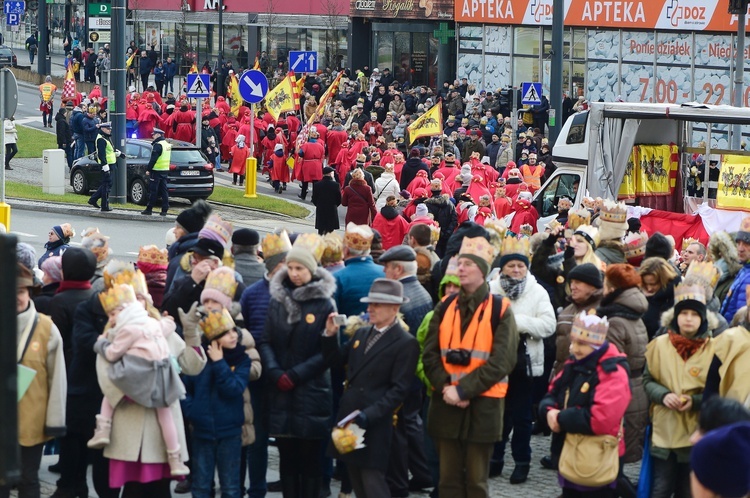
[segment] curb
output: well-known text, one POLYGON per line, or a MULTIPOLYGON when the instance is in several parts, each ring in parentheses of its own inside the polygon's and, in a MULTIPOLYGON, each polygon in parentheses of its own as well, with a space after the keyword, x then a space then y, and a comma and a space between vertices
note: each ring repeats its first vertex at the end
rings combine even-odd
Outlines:
POLYGON ((131 215, 129 211, 123 210, 116 210, 105 213, 90 207, 72 207, 68 204, 58 203, 46 200, 43 204, 38 201, 30 201, 25 199, 8 197, 7 199, 11 207, 29 211, 57 213, 61 214, 85 216, 99 218, 126 220, 135 220, 155 222, 168 222, 172 223, 176 220, 176 216, 172 215, 163 216, 145 216, 136 211, 131 215))

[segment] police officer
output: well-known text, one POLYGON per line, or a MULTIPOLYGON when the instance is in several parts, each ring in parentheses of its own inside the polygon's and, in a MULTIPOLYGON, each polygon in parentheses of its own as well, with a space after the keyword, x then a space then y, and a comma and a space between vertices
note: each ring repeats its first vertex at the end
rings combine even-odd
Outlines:
POLYGON ((100 208, 102 212, 108 212, 113 210, 109 205, 109 195, 112 185, 112 180, 116 163, 116 158, 122 155, 120 150, 115 150, 111 142, 111 122, 106 122, 99 125, 99 133, 96 140, 96 148, 97 158, 102 170, 100 186, 87 202, 95 208, 100 208), (96 202, 101 198, 101 206, 96 202))
POLYGON ((166 216, 169 206, 169 196, 167 188, 167 180, 170 164, 172 144, 168 142, 164 139, 165 131, 155 127, 152 133, 153 141, 151 157, 147 167, 146 175, 150 177, 149 197, 148 204, 145 210, 140 213, 143 215, 152 215, 152 209, 158 198, 161 197, 162 203, 161 216, 166 216))

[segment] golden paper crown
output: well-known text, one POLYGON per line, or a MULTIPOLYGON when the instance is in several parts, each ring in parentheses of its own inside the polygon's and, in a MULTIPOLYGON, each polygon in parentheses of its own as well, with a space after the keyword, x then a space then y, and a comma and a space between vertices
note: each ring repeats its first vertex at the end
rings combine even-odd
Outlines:
POLYGON ((167 266, 168 262, 168 251, 165 249, 159 249, 156 245, 140 246, 137 261, 140 263, 148 263, 156 265, 167 266))
POLYGON ((684 238, 682 242, 682 247, 681 252, 684 252, 691 244, 701 242, 697 239, 688 237, 689 238, 684 238))
POLYGON ((234 328, 235 324, 230 313, 226 308, 222 308, 222 311, 213 311, 208 313, 204 318, 200 320, 199 325, 205 337, 208 341, 212 341, 218 338, 227 332, 234 328))
POLYGON ((71 238, 75 236, 75 231, 71 225, 72 224, 66 223, 64 223, 60 225, 63 235, 64 238, 71 238))
POLYGON ((600 239, 599 234, 599 230, 595 227, 591 225, 580 225, 574 230, 574 235, 578 235, 582 237, 590 244, 595 248, 599 245, 600 239))
POLYGON ((606 200, 602 202, 599 218, 600 222, 621 223, 625 223, 627 220, 627 206, 623 203, 618 203, 610 200, 606 200))
POLYGON ((494 256, 494 250, 490 243, 483 237, 472 237, 474 238, 464 237, 458 254, 461 256, 470 254, 478 257, 490 263, 492 263, 494 256))
POLYGON ((694 261, 689 266, 685 276, 685 281, 695 282, 709 289, 713 292, 720 278, 720 273, 713 263, 707 261, 703 262, 694 261))
POLYGON ((706 304, 706 299, 704 287, 701 285, 686 283, 682 283, 674 286, 674 300, 675 304, 682 301, 693 300, 706 304))
POLYGON ((546 224, 545 229, 551 232, 561 225, 561 223, 556 219, 552 219, 551 221, 546 224))
POLYGON ((496 219, 489 219, 485 221, 484 228, 491 232, 489 233, 495 232, 501 239, 504 238, 507 232, 507 226, 503 218, 498 218, 496 219))
POLYGON ((97 263, 101 263, 109 257, 110 253, 110 249, 108 243, 109 237, 103 235, 97 231, 89 234, 82 239, 82 246, 87 248, 96 256, 97 263))
POLYGON ((744 218, 741 222, 739 231, 744 232, 750 232, 750 216, 748 216, 744 218))
POLYGON ((582 312, 576 315, 572 324, 571 333, 571 337, 595 347, 601 346, 606 341, 609 324, 606 317, 599 317, 594 314, 586 314, 586 312, 582 312))
POLYGON ((322 239, 317 233, 304 233, 298 235, 292 247, 299 247, 308 250, 313 256, 318 263, 320 263, 325 247, 322 239))
POLYGON ((430 230, 430 241, 432 245, 437 244, 438 241, 440 237, 441 231, 439 225, 435 224, 437 225, 428 225, 430 230))
POLYGON ((84 229, 82 233, 80 234, 82 239, 90 236, 94 234, 100 233, 98 227, 89 227, 85 229, 84 229))
POLYGON ((587 209, 594 209, 596 206, 596 200, 593 198, 589 197, 583 197, 582 201, 583 206, 587 209))
POLYGON ((104 310, 108 314, 121 306, 123 306, 137 302, 136 294, 132 286, 125 284, 117 284, 107 290, 99 293, 99 299, 104 310))
POLYGON ((520 227, 520 235, 527 238, 532 236, 533 234, 533 226, 530 224, 522 224, 520 227))
POLYGON ((449 259, 449 261, 445 271, 445 275, 457 276, 458 272, 458 256, 454 256, 449 259))
POLYGON ((323 237, 324 250, 320 261, 323 266, 339 262, 343 257, 343 242, 340 236, 333 232, 330 232, 323 237))
POLYGON ((648 234, 642 231, 635 233, 630 233, 624 238, 625 250, 625 256, 628 261, 645 255, 645 245, 648 239, 648 234))
POLYGON ((140 270, 134 268, 131 263, 119 261, 111 261, 105 268, 103 274, 105 288, 110 288, 116 285, 123 284, 127 284, 133 287, 136 295, 140 295, 149 299, 151 298, 146 281, 145 276, 140 270))
POLYGON ((365 225, 357 225, 352 222, 349 222, 346 227, 344 239, 344 245, 349 248, 360 251, 370 249, 374 234, 369 226, 365 225))
POLYGON ((568 225, 570 229, 575 230, 582 225, 590 225, 591 221, 591 212, 587 209, 580 209, 578 210, 570 210, 568 217, 568 225))
POLYGON ((234 298, 238 283, 235 278, 234 271, 230 267, 222 266, 210 272, 206 279, 204 289, 214 289, 231 298, 234 298))
POLYGON ((286 230, 282 230, 279 234, 271 233, 267 234, 261 242, 261 246, 264 258, 266 258, 287 252, 291 249, 292 245, 286 230))
POLYGON ((528 257, 530 250, 530 243, 528 238, 518 238, 511 236, 506 236, 502 241, 501 255, 519 254, 528 257))

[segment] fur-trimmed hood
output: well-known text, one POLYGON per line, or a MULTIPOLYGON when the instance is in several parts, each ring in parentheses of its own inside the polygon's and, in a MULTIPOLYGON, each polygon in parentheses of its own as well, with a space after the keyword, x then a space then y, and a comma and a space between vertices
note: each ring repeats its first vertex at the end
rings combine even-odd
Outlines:
MULTIPOLYGON (((660 323, 662 327, 666 328, 670 328, 674 318, 674 307, 673 307, 662 313, 660 323)), ((713 311, 707 310, 708 331, 714 331, 719 327, 720 323, 718 316, 713 311)))
POLYGON ((290 285, 287 278, 288 274, 287 268, 281 268, 271 281, 269 286, 269 290, 271 297, 281 303, 284 307, 287 313, 287 323, 292 324, 297 323, 301 318, 301 314, 299 302, 308 301, 316 299, 330 299, 334 295, 336 288, 335 278, 326 270, 322 268, 317 268, 312 280, 306 284, 300 287, 294 287, 290 285))
POLYGON ((726 272, 730 276, 736 275, 743 265, 739 261, 736 245, 729 234, 724 231, 718 231, 711 235, 708 246, 708 250, 712 260, 716 262, 723 261, 724 265, 717 265, 722 273, 726 272))

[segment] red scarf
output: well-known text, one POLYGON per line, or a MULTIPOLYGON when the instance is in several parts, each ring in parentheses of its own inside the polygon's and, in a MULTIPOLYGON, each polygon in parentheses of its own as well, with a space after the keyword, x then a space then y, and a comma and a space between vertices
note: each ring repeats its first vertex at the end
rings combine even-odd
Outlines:
POLYGON ((91 284, 89 280, 83 281, 62 280, 59 287, 55 293, 60 293, 69 290, 86 290, 91 288, 91 284))
POLYGON ((708 339, 705 338, 701 339, 690 339, 672 331, 669 331, 669 335, 671 343, 675 348, 678 353, 683 360, 686 361, 700 349, 705 345, 708 339))

